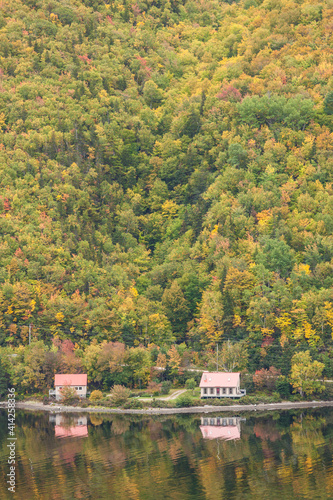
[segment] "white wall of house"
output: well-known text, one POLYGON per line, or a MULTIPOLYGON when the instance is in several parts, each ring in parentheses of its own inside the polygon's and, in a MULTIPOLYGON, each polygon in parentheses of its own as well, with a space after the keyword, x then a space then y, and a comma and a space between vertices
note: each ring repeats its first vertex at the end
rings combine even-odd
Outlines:
POLYGON ((201 397, 228 397, 238 395, 240 394, 240 386, 238 385, 235 387, 226 388, 220 387, 219 388, 213 387, 205 388, 201 388, 201 397))
MULTIPOLYGON (((66 386, 75 389, 78 396, 82 398, 85 398, 87 393, 87 386, 66 386)), ((56 400, 60 400, 61 398, 61 389, 65 386, 56 386, 55 389, 56 395, 55 393, 56 400)))

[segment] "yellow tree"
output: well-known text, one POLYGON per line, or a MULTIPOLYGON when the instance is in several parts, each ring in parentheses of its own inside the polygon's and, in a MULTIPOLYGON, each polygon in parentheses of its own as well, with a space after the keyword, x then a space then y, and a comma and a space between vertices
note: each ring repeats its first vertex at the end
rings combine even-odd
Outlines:
POLYGON ((323 370, 326 366, 322 363, 317 361, 312 361, 309 350, 304 352, 300 352, 295 354, 292 359, 292 364, 290 376, 290 381, 294 389, 295 390, 300 392, 301 396, 315 392, 321 392, 325 387, 319 379, 321 378, 323 370))
POLYGON ((156 360, 156 367, 165 368, 167 363, 167 360, 166 355, 160 352, 159 353, 156 360))
POLYGON ((178 373, 181 362, 181 358, 174 344, 169 350, 167 354, 168 356, 168 365, 170 366, 172 374, 178 373))
POLYGON ((96 339, 93 340, 90 345, 86 347, 84 354, 84 367, 87 372, 89 380, 94 381, 101 381, 101 373, 98 369, 98 363, 102 350, 102 344, 98 344, 96 339))
POLYGON ((199 324, 199 330, 203 335, 200 342, 210 345, 216 344, 221 338, 223 334, 223 314, 222 295, 220 291, 212 290, 207 290, 203 293, 200 311, 199 324))
POLYGON ((292 336, 292 319, 290 316, 290 314, 285 312, 280 316, 275 319, 275 325, 279 328, 281 332, 280 341, 282 347, 287 343, 292 336))

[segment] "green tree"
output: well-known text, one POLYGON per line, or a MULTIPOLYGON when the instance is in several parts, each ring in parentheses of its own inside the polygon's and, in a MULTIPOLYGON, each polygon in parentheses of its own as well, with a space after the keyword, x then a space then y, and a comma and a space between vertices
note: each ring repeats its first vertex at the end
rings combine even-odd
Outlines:
POLYGON ((258 256, 258 262, 263 263, 266 268, 272 271, 277 272, 284 278, 288 276, 293 266, 293 256, 290 248, 284 240, 266 239, 262 252, 258 256))
POLYGON ((332 115, 333 113, 333 92, 331 91, 332 92, 328 92, 324 100, 324 110, 325 114, 330 115, 332 115))
POLYGON ((173 281, 170 288, 165 289, 162 298, 162 302, 167 316, 173 328, 173 330, 178 336, 181 339, 186 330, 186 325, 189 318, 189 311, 188 307, 187 302, 181 289, 177 282, 173 281))
POLYGON ((185 387, 190 390, 192 390, 192 394, 194 394, 194 391, 197 387, 198 386, 197 383, 194 378, 189 378, 191 379, 187 379, 185 383, 185 387))
POLYGON ((162 93, 161 91, 156 84, 156 83, 151 80, 148 80, 144 85, 143 92, 143 96, 146 102, 151 108, 155 108, 159 106, 162 100, 162 93))
POLYGON ((9 383, 9 375, 6 370, 4 364, 2 363, 2 359, 0 356, 0 397, 4 397, 6 394, 9 383))
POLYGON ((129 368, 135 383, 139 383, 140 387, 142 382, 146 386, 149 382, 150 376, 151 364, 151 359, 150 352, 142 346, 137 347, 133 347, 128 350, 125 360, 129 368))

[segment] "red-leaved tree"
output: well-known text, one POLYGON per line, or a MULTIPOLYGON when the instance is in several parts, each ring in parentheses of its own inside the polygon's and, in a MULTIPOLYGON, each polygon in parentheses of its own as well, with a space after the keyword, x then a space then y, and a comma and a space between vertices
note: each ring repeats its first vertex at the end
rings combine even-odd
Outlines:
POLYGON ((253 377, 253 381, 257 389, 267 389, 272 392, 275 388, 277 376, 281 375, 281 371, 272 366, 268 370, 266 369, 257 370, 254 376, 253 377))

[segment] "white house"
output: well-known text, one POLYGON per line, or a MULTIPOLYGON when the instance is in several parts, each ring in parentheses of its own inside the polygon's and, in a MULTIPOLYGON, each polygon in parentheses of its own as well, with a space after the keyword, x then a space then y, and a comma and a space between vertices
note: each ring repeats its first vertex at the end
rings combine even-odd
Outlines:
POLYGON ((226 398, 224 397, 238 398, 246 395, 246 390, 240 388, 240 373, 210 372, 203 372, 202 377, 200 382, 201 394, 201 398, 226 398))
POLYGON ((62 398, 61 390, 66 386, 74 389, 79 397, 85 398, 87 393, 87 374, 55 374, 55 389, 49 391, 49 396, 55 396, 57 401, 62 398))

